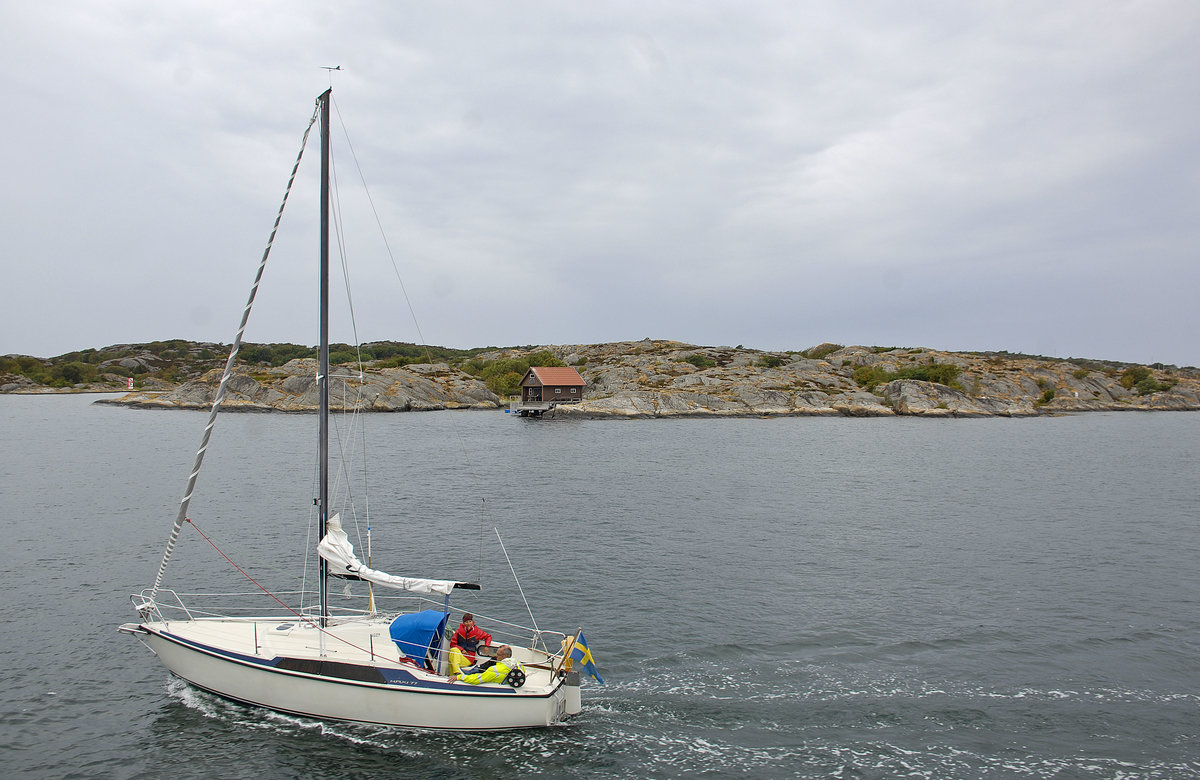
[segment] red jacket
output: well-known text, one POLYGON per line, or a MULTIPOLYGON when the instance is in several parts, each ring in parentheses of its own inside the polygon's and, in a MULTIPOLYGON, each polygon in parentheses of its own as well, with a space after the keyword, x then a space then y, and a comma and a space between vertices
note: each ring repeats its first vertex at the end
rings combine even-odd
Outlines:
POLYGON ((492 639, 491 635, 481 629, 475 623, 468 631, 461 623, 451 638, 451 647, 457 646, 470 661, 474 662, 476 650, 480 643, 490 646, 492 639))

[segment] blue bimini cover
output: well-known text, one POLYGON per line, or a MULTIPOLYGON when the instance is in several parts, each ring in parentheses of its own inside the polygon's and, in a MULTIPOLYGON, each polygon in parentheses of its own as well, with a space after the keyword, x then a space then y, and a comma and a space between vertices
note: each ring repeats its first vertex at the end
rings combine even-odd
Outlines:
POLYGON ((423 664, 427 660, 436 659, 449 615, 443 611, 425 610, 420 612, 399 615, 390 625, 389 634, 406 656, 423 664))

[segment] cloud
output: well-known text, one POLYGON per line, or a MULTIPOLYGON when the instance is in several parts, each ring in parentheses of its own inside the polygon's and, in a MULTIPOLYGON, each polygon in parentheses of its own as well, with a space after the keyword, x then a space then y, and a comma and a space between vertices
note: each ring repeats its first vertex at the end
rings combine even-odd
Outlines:
MULTIPOLYGON (((552 4, 230 3, 64 3, 8 8, 0 42, 13 60, 12 117, 2 133, 14 156, 2 206, 13 219, 0 244, 12 303, 1 317, 0 350, 48 355, 108 343, 178 337, 228 341, 314 100, 331 79, 320 65, 335 65, 336 130, 345 121, 355 150, 338 152, 338 181, 347 193, 362 169, 373 194, 363 219, 346 194, 347 246, 353 260, 381 260, 381 271, 355 271, 356 307, 384 312, 369 338, 417 339, 390 269, 371 211, 378 212, 428 341, 451 345, 601 341, 649 336, 796 349, 826 340, 1065 353, 1130 360, 1200 363, 1189 291, 1196 287, 1199 110, 1189 97, 1200 71, 1193 49, 1200 9, 1182 0, 1138 4, 1021 2, 984 6, 923 2, 894 7, 867 3, 552 4)), ((312 175, 302 172, 251 328, 254 339, 311 342, 312 175)))

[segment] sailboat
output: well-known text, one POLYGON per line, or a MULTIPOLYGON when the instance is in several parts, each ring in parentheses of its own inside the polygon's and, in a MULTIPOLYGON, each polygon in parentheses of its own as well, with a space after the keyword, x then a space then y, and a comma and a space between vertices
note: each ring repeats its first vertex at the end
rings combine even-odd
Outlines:
POLYGON ((502 623, 504 643, 512 647, 511 672, 501 681, 472 685, 447 677, 448 622, 454 610, 450 597, 458 591, 479 590, 479 583, 400 576, 372 568, 360 561, 330 501, 329 247, 330 243, 330 89, 318 98, 287 187, 289 193, 312 127, 319 122, 321 149, 320 200, 320 324, 317 493, 315 500, 319 563, 317 605, 294 607, 263 589, 274 605, 268 614, 217 611, 163 587, 163 577, 183 527, 191 522, 187 510, 279 221, 277 217, 218 388, 206 428, 153 586, 131 597, 140 620, 122 625, 119 630, 140 640, 170 672, 195 687, 238 702, 298 716, 390 726, 456 730, 493 730, 551 726, 581 712, 579 670, 570 670, 572 656, 581 657, 579 635, 551 632, 502 623), (363 609, 331 611, 328 591, 331 576, 367 582, 371 595, 363 609), (377 607, 375 588, 407 591, 405 608, 393 612, 377 607))

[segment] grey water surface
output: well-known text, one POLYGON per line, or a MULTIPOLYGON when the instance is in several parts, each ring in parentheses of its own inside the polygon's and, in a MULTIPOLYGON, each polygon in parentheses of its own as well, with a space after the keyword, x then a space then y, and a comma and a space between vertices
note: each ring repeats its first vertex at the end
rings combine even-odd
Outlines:
MULTIPOLYGON (((362 540, 369 515, 374 566, 405 575, 481 579, 484 588, 466 608, 529 622, 494 529, 498 530, 540 628, 585 631, 607 685, 585 684, 583 715, 563 727, 485 735, 420 732, 301 720, 225 702, 172 679, 144 647, 115 628, 135 618, 128 595, 151 584, 202 432, 205 414, 92 406, 90 396, 0 396, 0 509, 4 522, 2 581, 8 617, 0 641, 0 768, 11 777, 679 777, 1200 778, 1200 413, 1124 413, 1029 419, 936 420, 819 418, 620 421, 526 420, 495 411, 368 415, 366 445, 343 450, 347 461, 367 463, 366 483, 338 491, 351 500, 352 539, 362 540)), ((316 433, 311 415, 226 415, 221 417, 190 515, 198 527, 259 582, 295 587, 309 538, 316 433)), ((183 590, 245 583, 192 528, 185 528, 167 586, 183 590)))

